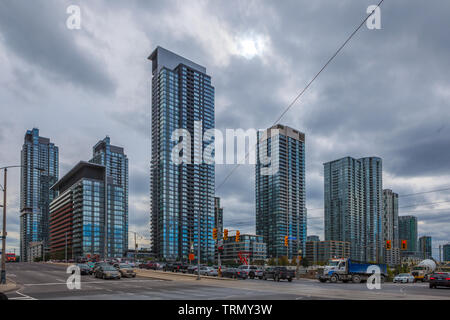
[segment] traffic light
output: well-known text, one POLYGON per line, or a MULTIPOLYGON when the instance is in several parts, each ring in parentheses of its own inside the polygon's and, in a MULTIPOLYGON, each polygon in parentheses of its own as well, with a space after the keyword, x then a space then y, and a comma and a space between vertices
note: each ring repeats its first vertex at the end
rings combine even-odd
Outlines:
POLYGON ((401 250, 407 250, 407 240, 402 240, 401 243, 401 250))
POLYGON ((392 246, 391 244, 391 240, 386 240, 386 248, 387 250, 391 250, 392 246))
POLYGON ((235 241, 238 242, 240 241, 240 233, 237 229, 236 234, 236 236, 235 241))
POLYGON ((288 244, 288 236, 285 236, 284 239, 284 244, 287 248, 288 244))
POLYGON ((223 240, 227 240, 228 238, 228 229, 224 229, 224 231, 223 240))
POLYGON ((213 228, 213 239, 216 240, 217 240, 217 228, 213 228))

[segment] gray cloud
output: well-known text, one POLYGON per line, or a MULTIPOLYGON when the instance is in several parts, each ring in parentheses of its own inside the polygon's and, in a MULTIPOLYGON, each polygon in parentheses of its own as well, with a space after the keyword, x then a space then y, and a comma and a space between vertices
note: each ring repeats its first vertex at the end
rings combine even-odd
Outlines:
MULTIPOLYGON (((65 30, 65 6, 58 2, 36 1, 31 4, 20 1, 7 1, 0 4, 0 42, 7 50, 12 72, 0 74, 0 84, 15 83, 0 87, 0 102, 14 117, 13 126, 0 132, 2 146, 14 156, 0 154, 0 162, 17 162, 24 130, 38 125, 59 144, 65 170, 82 158, 88 158, 90 146, 109 133, 114 144, 123 145, 130 159, 130 195, 139 202, 148 195, 150 149, 150 65, 146 58, 156 45, 160 45, 206 66, 216 90, 216 127, 221 128, 263 128, 269 126, 362 19, 371 0, 355 1, 233 1, 229 2, 137 1, 102 1, 79 4, 93 13, 98 22, 81 31, 86 45, 82 46, 75 39, 78 34, 65 30), (267 50, 251 59, 241 54, 235 47, 241 37, 253 38, 258 35, 268 39, 267 50), (22 101, 16 98, 24 89, 35 94, 22 101), (73 91, 65 88, 65 84, 79 88, 73 91), (30 105, 39 106, 40 112, 31 109, 30 105), (7 143, 5 137, 15 137, 7 143)), ((319 78, 305 95, 286 115, 282 122, 306 133, 307 145, 306 161, 307 208, 323 207, 323 163, 348 155, 356 157, 375 155, 383 158, 384 186, 402 194, 434 189, 448 185, 450 155, 449 151, 450 85, 450 45, 448 39, 450 3, 425 3, 418 1, 384 1, 382 8, 382 30, 369 30, 364 27, 319 78)), ((254 233, 254 167, 242 166, 218 192, 225 210, 225 225, 254 233)), ((449 212, 430 207, 421 207, 419 233, 432 235, 435 241, 449 241, 449 212)), ((149 220, 145 202, 130 209, 130 228, 145 230, 149 220)), ((307 233, 323 236, 323 210, 311 210, 307 233)), ((445 194, 435 193, 401 200, 401 205, 446 200, 445 194)), ((222 182, 232 166, 216 166, 216 184, 222 182)), ((415 208, 400 209, 402 215, 414 212, 415 208)))

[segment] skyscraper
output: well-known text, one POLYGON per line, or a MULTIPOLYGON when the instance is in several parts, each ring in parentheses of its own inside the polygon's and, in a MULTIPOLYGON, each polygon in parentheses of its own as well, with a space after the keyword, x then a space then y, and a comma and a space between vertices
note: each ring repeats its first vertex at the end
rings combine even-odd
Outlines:
POLYGON ((417 235, 417 218, 414 216, 399 216, 399 236, 400 240, 407 240, 407 251, 402 251, 402 255, 416 255, 418 250, 417 249, 418 236, 417 235))
POLYGON ((256 216, 256 233, 262 236, 267 245, 268 257, 288 256, 289 259, 297 256, 300 248, 305 255, 305 249, 307 226, 307 216, 305 204, 306 199, 305 190, 305 135, 295 129, 279 124, 268 129, 264 132, 258 132, 257 159, 255 168, 256 216), (263 170, 269 166, 278 168, 270 174, 265 174, 263 170), (262 155, 268 155, 271 159, 271 163, 267 164, 262 160, 262 155), (285 239, 288 235, 288 246, 285 246, 285 239))
POLYGON ((364 261, 379 261, 383 259, 382 240, 382 160, 377 157, 370 157, 358 159, 349 157, 324 163, 324 182, 325 230, 325 240, 330 240, 350 242, 350 257, 355 260, 364 261))
POLYGON ((197 160, 203 153, 202 137, 206 130, 214 128, 214 89, 211 84, 211 77, 206 74, 206 68, 158 46, 149 57, 152 62, 152 149, 151 172, 151 228, 153 252, 160 258, 186 260, 193 246, 196 257, 200 243, 201 261, 214 260, 214 241, 212 237, 212 230, 214 226, 214 200, 215 166, 197 160), (193 153, 180 152, 184 160, 182 164, 172 162, 172 150, 181 141, 190 146, 193 153), (194 138, 189 141, 187 135, 175 141, 171 139, 175 129, 184 129, 194 138), (196 141, 195 136, 201 136, 196 141))
POLYGON ((443 261, 450 262, 450 243, 449 243, 447 244, 446 244, 442 246, 443 250, 443 258, 442 256, 443 261))
POLYGON ((221 206, 220 201, 220 197, 215 197, 215 204, 214 208, 215 214, 215 225, 214 223, 215 228, 217 228, 219 234, 222 234, 223 232, 223 209, 221 206))
POLYGON ((428 236, 423 236, 419 238, 419 244, 418 242, 419 247, 418 249, 420 253, 421 257, 423 257, 423 259, 427 259, 432 258, 432 237, 428 236))
POLYGON ((107 257, 122 257, 126 250, 128 250, 128 190, 129 186, 128 177, 128 159, 124 152, 123 148, 110 144, 110 138, 106 137, 97 143, 93 148, 93 157, 90 162, 102 165, 106 167, 107 203, 106 202, 107 212, 106 237, 107 257))
POLYGON ((20 205, 20 254, 22 261, 27 261, 28 253, 28 248, 30 243, 42 242, 45 252, 49 244, 49 205, 55 196, 55 192, 50 190, 50 186, 54 184, 58 179, 59 165, 59 160, 58 147, 51 143, 49 138, 39 137, 39 130, 35 128, 26 132, 21 153, 21 182, 20 205))
POLYGON ((400 263, 400 257, 399 250, 400 246, 398 230, 398 194, 389 189, 385 189, 383 192, 383 214, 382 219, 383 239, 383 243, 385 255, 385 262, 390 265, 396 265, 400 263), (385 246, 387 240, 391 241, 391 249, 387 250, 385 246))

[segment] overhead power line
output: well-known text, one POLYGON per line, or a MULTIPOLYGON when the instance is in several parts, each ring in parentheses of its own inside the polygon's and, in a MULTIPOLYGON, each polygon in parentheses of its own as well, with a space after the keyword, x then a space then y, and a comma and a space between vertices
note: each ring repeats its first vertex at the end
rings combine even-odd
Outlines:
MULTIPOLYGON (((277 119, 272 126, 278 124, 284 116, 308 89, 319 76, 328 66, 335 58, 353 37, 361 28, 366 22, 374 13, 381 5, 385 0, 381 0, 371 13, 367 15, 363 21, 359 25, 347 38, 343 43, 334 53, 327 61, 323 66, 307 84, 294 99, 285 109, 277 119)), ((240 165, 240 163, 237 163, 230 172, 215 190, 217 192, 227 181, 240 165)), ((246 154, 245 160, 247 160, 250 153, 249 150, 246 154)))

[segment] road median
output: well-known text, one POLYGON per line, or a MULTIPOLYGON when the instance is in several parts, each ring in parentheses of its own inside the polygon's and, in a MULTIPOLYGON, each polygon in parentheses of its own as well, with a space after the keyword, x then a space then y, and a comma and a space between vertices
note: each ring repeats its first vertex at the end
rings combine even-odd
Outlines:
MULTIPOLYGON (((188 280, 194 280, 198 279, 196 274, 191 274, 176 272, 168 272, 157 270, 140 269, 136 269, 137 276, 138 275, 144 277, 158 278, 168 280, 172 280, 175 278, 182 278, 188 280)), ((218 280, 231 281, 235 281, 235 279, 225 278, 221 277, 205 276, 201 275, 200 277, 201 279, 218 280)))

